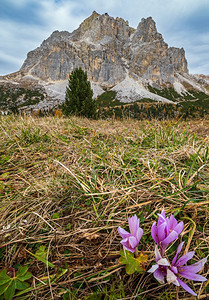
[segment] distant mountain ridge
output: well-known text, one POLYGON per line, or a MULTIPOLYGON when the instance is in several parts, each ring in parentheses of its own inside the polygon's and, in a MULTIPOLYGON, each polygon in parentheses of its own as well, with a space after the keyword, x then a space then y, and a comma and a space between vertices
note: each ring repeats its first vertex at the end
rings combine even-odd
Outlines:
POLYGON ((121 18, 114 18, 105 13, 101 15, 94 11, 91 16, 84 20, 78 28, 71 33, 67 31, 56 31, 37 48, 29 52, 19 72, 0 77, 0 84, 12 82, 19 84, 23 83, 27 85, 27 82, 34 87, 40 86, 44 88, 50 100, 48 103, 35 105, 40 108, 46 105, 53 106, 53 101, 63 102, 68 78, 73 69, 81 67, 86 71, 91 82, 95 97, 104 92, 104 89, 112 89, 117 91, 118 98, 122 101, 130 102, 138 100, 142 98, 149 98, 158 101, 169 102, 169 99, 157 95, 149 91, 148 85, 158 89, 173 87, 178 94, 187 93, 189 89, 194 89, 202 92, 207 93, 208 77, 197 75, 190 75, 188 71, 187 62, 183 48, 168 47, 162 36, 157 30, 154 20, 150 17, 146 19, 143 18, 136 29, 129 26, 129 23, 121 18))
POLYGON ((60 32, 56 31, 35 50, 29 52, 21 70, 27 72, 44 80, 62 80, 67 79, 69 75, 75 67, 81 67, 87 71, 90 80, 101 84, 110 87, 117 84, 125 79, 127 73, 135 79, 151 80, 160 85, 164 83, 173 83, 175 72, 188 73, 187 64, 184 50, 168 46, 164 41, 161 34, 157 32, 156 25, 152 18, 142 19, 136 30, 129 26, 127 21, 120 18, 115 19, 105 14, 103 16, 93 11, 93 14, 82 23, 77 30, 71 33, 64 31, 60 32))

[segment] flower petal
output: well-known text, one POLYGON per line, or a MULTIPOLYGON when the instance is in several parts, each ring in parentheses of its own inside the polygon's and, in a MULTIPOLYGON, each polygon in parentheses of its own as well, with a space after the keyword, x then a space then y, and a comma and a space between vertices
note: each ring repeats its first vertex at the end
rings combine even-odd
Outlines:
POLYGON ((119 228, 117 229, 120 236, 124 239, 130 236, 131 234, 122 228, 121 227, 117 227, 119 228))
POLYGON ((192 251, 187 253, 186 254, 179 258, 175 265, 178 266, 184 266, 187 262, 188 261, 194 256, 195 252, 196 251, 192 251))
POLYGON ((176 220, 172 214, 171 215, 169 219, 169 225, 170 229, 174 229, 178 224, 177 220, 176 220))
POLYGON ((184 242, 183 242, 181 243, 180 243, 177 249, 176 254, 173 259, 171 264, 172 266, 176 264, 175 263, 177 259, 178 254, 181 252, 184 242))
POLYGON ((197 294, 185 283, 180 279, 178 277, 177 280, 182 287, 184 289, 191 294, 195 296, 197 296, 197 294))
POLYGON ((154 222, 151 228, 151 235, 154 241, 155 241, 158 245, 159 241, 157 233, 157 229, 156 222, 154 222))
POLYGON ((172 283, 177 280, 177 276, 169 269, 167 271, 167 278, 166 276, 167 281, 169 284, 172 283))
POLYGON ((164 272, 161 271, 159 267, 153 274, 153 275, 158 282, 162 284, 165 282, 164 277, 164 272))
POLYGON ((170 269, 173 273, 177 274, 178 273, 178 269, 174 266, 171 266, 170 269))
POLYGON ((178 234, 173 230, 162 242, 162 246, 165 247, 169 246, 167 245, 169 244, 178 238, 178 234))
POLYGON ((165 258, 161 258, 161 259, 157 261, 158 266, 159 265, 166 266, 170 266, 170 265, 169 261, 165 258))
POLYGON ((183 277, 187 279, 193 280, 196 281, 205 281, 208 279, 198 274, 193 273, 191 272, 179 271, 179 274, 183 277))
POLYGON ((165 212, 163 216, 162 212, 161 214, 158 214, 158 218, 157 227, 163 224, 163 223, 167 223, 167 218, 165 216, 165 212))
POLYGON ((139 220, 136 215, 133 216, 128 218, 129 227, 130 229, 130 233, 135 236, 136 236, 136 233, 139 227, 139 220))
POLYGON ((176 278, 176 280, 171 283, 175 284, 173 285, 180 286, 179 281, 178 283, 178 278, 176 278))
POLYGON ((164 208, 161 213, 162 214, 157 214, 160 215, 165 219, 166 218, 164 208))
POLYGON ((159 267, 159 265, 157 264, 155 265, 154 265, 146 272, 152 273, 156 271, 159 267))
POLYGON ((156 262, 158 262, 161 258, 162 260, 162 257, 159 250, 157 245, 155 245, 155 252, 156 262))
POLYGON ((188 266, 185 266, 183 267, 184 271, 188 272, 189 271, 195 273, 199 272, 203 267, 207 260, 207 258, 205 258, 203 259, 198 262, 188 266))
POLYGON ((138 229, 136 233, 136 238, 138 242, 139 242, 143 234, 143 232, 142 228, 138 228, 138 229))
POLYGON ((129 245, 125 244, 123 244, 123 247, 126 248, 124 249, 133 253, 135 252, 135 247, 133 250, 130 246, 129 248, 129 245))
POLYGON ((128 238, 123 239, 120 243, 123 244, 127 242, 128 242, 128 238))
POLYGON ((178 233, 178 235, 183 231, 184 225, 183 221, 182 221, 181 222, 180 221, 176 227, 175 225, 175 228, 172 229, 178 233))
POLYGON ((159 240, 159 241, 163 241, 164 240, 166 236, 165 235, 165 230, 167 225, 165 221, 163 224, 162 222, 162 224, 157 226, 157 232, 159 240))
POLYGON ((127 238, 125 239, 124 239, 120 242, 124 247, 125 249, 133 253, 135 252, 135 247, 134 249, 130 246, 129 241, 129 239, 127 238))
POLYGON ((139 243, 137 240, 134 236, 130 236, 132 237, 129 237, 129 243, 132 249, 133 247, 135 250, 136 246, 137 248, 139 243))

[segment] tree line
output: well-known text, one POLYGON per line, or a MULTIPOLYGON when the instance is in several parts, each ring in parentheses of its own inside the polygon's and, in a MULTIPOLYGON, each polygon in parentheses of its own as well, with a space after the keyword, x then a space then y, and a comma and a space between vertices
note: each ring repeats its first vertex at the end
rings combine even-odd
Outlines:
MULTIPOLYGON (((133 118, 141 120, 146 119, 150 120, 155 119, 161 120, 168 119, 179 118, 183 117, 184 119, 200 117, 205 117, 209 111, 209 99, 201 98, 195 102, 187 101, 177 102, 173 104, 167 103, 154 103, 149 99, 142 99, 137 102, 126 104, 122 103, 116 99, 116 95, 111 91, 102 94, 97 100, 93 99, 93 91, 91 87, 90 81, 88 81, 87 72, 83 71, 82 68, 75 68, 69 76, 68 84, 66 90, 64 103, 57 108, 45 110, 31 111, 32 114, 36 116, 53 115, 59 117, 63 115, 68 116, 75 115, 94 119, 101 118, 106 119, 110 118, 119 120, 126 118, 133 118)), ((22 91, 18 91, 16 98, 12 95, 13 102, 12 102, 10 111, 15 114, 19 113, 16 101, 16 99, 22 91)), ((28 104, 35 104, 35 101, 39 102, 41 99, 31 101, 27 97, 28 104)), ((4 92, 2 97, 8 97, 4 92)), ((35 95, 37 96, 37 91, 35 95)))

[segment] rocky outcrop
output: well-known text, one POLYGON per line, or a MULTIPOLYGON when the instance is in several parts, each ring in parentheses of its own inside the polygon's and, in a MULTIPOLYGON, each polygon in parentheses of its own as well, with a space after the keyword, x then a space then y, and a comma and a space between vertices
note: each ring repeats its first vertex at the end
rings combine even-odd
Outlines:
POLYGON ((103 88, 112 89, 117 92, 117 97, 122 101, 129 102, 138 100, 144 98, 167 102, 169 100, 151 93, 148 89, 148 85, 158 89, 169 87, 173 87, 179 94, 183 95, 191 88, 208 93, 208 78, 198 75, 189 75, 186 61, 184 48, 168 47, 162 36, 157 30, 154 20, 150 17, 146 19, 143 18, 136 29, 129 26, 129 23, 121 18, 114 18, 105 13, 101 15, 94 11, 91 16, 82 22, 78 29, 71 33, 67 31, 54 31, 48 39, 44 40, 40 46, 34 50, 28 53, 27 57, 19 71, 0 78, 0 85, 4 85, 11 82, 36 88, 36 86, 43 87, 48 96, 44 103, 40 102, 36 108, 50 107, 65 100, 65 91, 69 75, 75 68, 80 67, 87 71, 88 77, 91 82, 95 98, 103 92, 103 88))
POLYGON ((150 80, 160 86, 168 83, 173 84, 174 80, 175 72, 188 73, 187 64, 184 49, 180 49, 172 47, 169 48, 167 44, 165 43, 161 34, 157 31, 155 23, 151 17, 146 19, 142 19, 133 35, 131 40, 131 44, 129 53, 130 57, 129 59, 130 63, 130 71, 133 75, 136 74, 139 78, 141 77, 145 80, 150 80))
POLYGON ((106 14, 100 15, 94 11, 91 16, 82 23, 77 30, 71 33, 64 31, 62 32, 56 31, 36 49, 28 53, 27 58, 22 66, 21 70, 39 78, 43 80, 66 80, 75 67, 81 67, 87 71, 89 79, 102 85, 107 87, 111 87, 119 83, 125 79, 127 72, 132 77, 136 79, 152 80, 156 85, 169 84, 173 84, 175 72, 188 72, 186 59, 184 50, 168 46, 164 41, 162 35, 157 31, 155 22, 151 17, 141 20, 136 30, 129 26, 128 22, 120 18, 115 19, 106 14))

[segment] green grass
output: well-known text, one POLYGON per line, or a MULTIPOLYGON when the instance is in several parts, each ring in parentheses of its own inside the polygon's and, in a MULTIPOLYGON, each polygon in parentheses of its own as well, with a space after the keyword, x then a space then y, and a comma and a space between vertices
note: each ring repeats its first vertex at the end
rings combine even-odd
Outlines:
POLYGON ((162 97, 166 98, 175 102, 181 99, 183 97, 177 93, 172 87, 163 89, 157 89, 151 86, 148 86, 149 91, 162 97))
MULTIPOLYGON (((97 104, 99 108, 107 107, 111 107, 122 106, 129 104, 129 103, 119 101, 117 98, 117 93, 114 91, 107 91, 97 97, 97 104)), ((141 103, 152 103, 157 101, 148 98, 144 98, 136 101, 134 102, 141 103)))
POLYGON ((116 92, 114 91, 109 91, 105 92, 97 97, 97 103, 98 107, 112 107, 120 105, 124 104, 123 103, 116 99, 116 92))
MULTIPOLYGON (((151 87, 153 86, 148 86, 149 91, 158 95, 166 98, 175 102, 183 101, 188 100, 193 100, 200 101, 209 100, 209 96, 203 92, 201 92, 194 90, 188 90, 188 93, 186 93, 182 95, 178 94, 172 87, 163 89, 158 89, 151 87)), ((200 104, 201 106, 201 103, 200 104)))
POLYGON ((199 101, 197 100, 201 101, 208 100, 209 102, 209 95, 205 94, 204 92, 200 92, 193 90, 189 90, 187 94, 188 95, 185 95, 184 99, 187 100, 194 100, 199 101))
MULTIPOLYGON (((184 221, 185 227, 182 237, 187 243, 191 242, 189 250, 195 250, 195 261, 209 255, 209 234, 208 219, 209 183, 208 130, 209 122, 205 119, 190 122, 176 121, 150 121, 126 120, 122 121, 92 120, 78 118, 28 117, 12 116, 0 117, 1 134, 0 139, 0 226, 1 230, 0 241, 0 269, 23 266, 27 266, 33 277, 29 281, 30 289, 18 291, 19 299, 41 299, 132 299, 176 299, 176 291, 173 285, 159 285, 149 273, 126 275, 124 266, 118 264, 121 239, 117 232, 118 225, 126 229, 128 217, 137 214, 144 232, 140 247, 148 256, 147 271, 154 258, 154 243, 150 236, 151 225, 156 219, 156 215, 164 208, 167 214, 174 213, 178 219, 184 221), (194 232, 191 220, 195 222, 197 228, 194 232)), ((189 294, 179 288, 179 298, 188 298, 189 294)), ((195 290, 199 291, 201 284, 195 282, 195 290)), ((203 288, 202 295, 209 291, 203 288)))
POLYGON ((104 119, 113 118, 121 119, 128 118, 134 118, 140 120, 150 120, 154 119, 161 120, 166 120, 180 118, 186 119, 202 118, 206 116, 209 112, 209 96, 204 93, 193 90, 189 90, 187 94, 179 95, 173 88, 163 89, 159 90, 150 86, 148 86, 149 91, 153 93, 166 98, 173 101, 175 104, 157 102, 154 100, 145 98, 131 103, 124 103, 118 100, 116 92, 112 91, 105 92, 97 98, 98 111, 99 117, 104 119))

